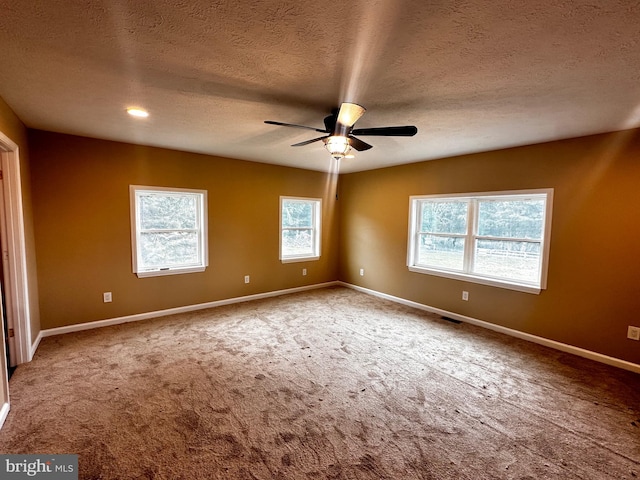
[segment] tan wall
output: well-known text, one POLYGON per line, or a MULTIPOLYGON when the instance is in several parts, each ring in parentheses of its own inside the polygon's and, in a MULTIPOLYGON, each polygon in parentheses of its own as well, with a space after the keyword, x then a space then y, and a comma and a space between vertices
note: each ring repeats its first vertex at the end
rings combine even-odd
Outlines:
POLYGON ((48 328, 224 299, 339 279, 357 285, 640 364, 640 343, 626 339, 627 325, 640 325, 640 255, 636 254, 640 235, 640 131, 630 131, 420 163, 340 176, 339 216, 335 210, 332 181, 323 173, 35 131, 30 136, 34 212, 42 326, 48 328), (548 287, 540 296, 410 272, 405 267, 409 195, 423 194, 492 191, 554 187, 555 193, 548 287), (141 279, 132 274, 128 186, 132 184, 203 188, 209 190, 210 266, 206 273, 141 279), (322 197, 324 201, 323 251, 321 261, 282 265, 278 260, 278 195, 322 197), (101 295, 112 290, 115 302, 104 305, 101 295), (461 301, 461 290, 470 291, 470 301, 461 301), (253 278, 248 286, 242 282, 246 273, 253 278), (303 266, 309 269, 308 277, 300 276, 303 266), (359 267, 367 270, 364 278, 358 275, 359 267))
POLYGON ((26 128, 6 103, 0 97, 0 131, 18 145, 19 153, 21 184, 24 221, 27 273, 29 293, 29 309, 31 328, 31 342, 34 342, 40 331, 37 271, 34 235, 29 157, 28 141, 26 128))
POLYGON ((40 131, 30 131, 30 139, 36 242, 39 274, 41 321, 44 329, 159 310, 337 280, 337 232, 335 228, 335 185, 332 193, 327 174, 304 170, 85 138, 40 131), (131 184, 203 189, 208 190, 209 236, 209 266, 206 272, 139 279, 132 273, 130 223, 129 188, 131 184), (323 198, 323 227, 321 259, 317 261, 283 264, 279 260, 279 195, 323 198), (102 293, 113 291, 113 303, 103 303, 102 293), (251 284, 244 284, 244 275, 251 275, 251 284), (302 277, 302 268, 308 268, 308 276, 302 277))
POLYGON ((628 325, 640 325, 640 130, 636 130, 431 161, 340 176, 340 280, 363 287, 633 362, 640 363, 640 342, 626 339, 628 325), (510 190, 548 187, 555 189, 548 283, 548 289, 536 295, 411 272, 406 267, 409 195, 510 190), (469 302, 461 301, 462 289, 470 293, 469 302), (365 277, 358 276, 358 268, 365 268, 365 277))

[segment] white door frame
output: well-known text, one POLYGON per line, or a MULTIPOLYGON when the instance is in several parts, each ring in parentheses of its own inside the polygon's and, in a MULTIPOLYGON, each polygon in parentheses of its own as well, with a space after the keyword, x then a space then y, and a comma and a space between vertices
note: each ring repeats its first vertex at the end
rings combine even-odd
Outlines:
MULTIPOLYGON (((11 311, 11 303, 12 299, 4 293, 8 279, 9 264, 8 253, 6 246, 8 243, 4 204, 4 183, 0 175, 0 246, 2 246, 0 254, 2 265, 2 288, 3 292, 0 292, 4 297, 5 302, 1 310, 11 311)), ((15 335, 11 334, 5 337, 8 343, 4 345, 9 358, 9 366, 13 367, 17 365, 15 339, 15 335)), ((3 313, 7 320, 6 326, 10 332, 15 331, 15 327, 12 316, 3 313)), ((0 155, 6 153, 0 149, 0 155)))
POLYGON ((7 300, 7 315, 14 332, 15 359, 17 364, 29 362, 33 356, 32 346, 26 256, 26 250, 20 169, 19 146, 8 137, 0 131, 0 166, 3 176, 2 198, 0 204, 4 203, 5 222, 0 222, 0 226, 4 231, 2 235, 6 242, 1 253, 6 260, 4 265, 9 268, 5 273, 5 296, 7 300))

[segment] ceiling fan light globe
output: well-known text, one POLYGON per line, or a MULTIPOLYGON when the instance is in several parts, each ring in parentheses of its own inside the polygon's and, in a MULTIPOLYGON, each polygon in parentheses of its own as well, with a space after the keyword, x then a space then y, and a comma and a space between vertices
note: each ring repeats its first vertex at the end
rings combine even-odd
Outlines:
POLYGON ((337 160, 344 158, 351 150, 351 146, 348 137, 332 135, 324 139, 325 146, 330 155, 337 160))

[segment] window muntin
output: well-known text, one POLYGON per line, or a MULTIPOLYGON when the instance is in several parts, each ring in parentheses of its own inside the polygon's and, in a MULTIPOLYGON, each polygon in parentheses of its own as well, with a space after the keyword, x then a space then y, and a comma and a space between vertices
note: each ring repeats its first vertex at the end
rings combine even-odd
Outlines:
POLYGON ((484 194, 417 196, 411 197, 411 211, 408 253, 409 270, 466 280, 536 293, 546 287, 546 271, 550 233, 552 189, 519 192, 504 192, 484 194))
POLYGON ((282 262, 288 262, 319 259, 320 253, 321 199, 316 199, 289 197, 280 197, 280 258, 282 262))
POLYGON ((132 233, 133 271, 140 277, 204 271, 207 265, 207 191, 174 188, 135 186, 131 186, 132 233))

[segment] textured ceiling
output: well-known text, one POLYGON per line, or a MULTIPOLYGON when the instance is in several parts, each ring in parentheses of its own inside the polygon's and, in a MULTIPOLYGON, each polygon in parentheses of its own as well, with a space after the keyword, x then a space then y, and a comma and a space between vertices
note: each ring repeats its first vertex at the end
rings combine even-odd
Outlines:
POLYGON ((368 109, 355 128, 416 124, 419 134, 410 138, 361 137, 375 148, 339 162, 341 173, 636 127, 640 126, 640 2, 628 0, 574 1, 543 0, 477 1, 376 0, 307 2, 288 0, 211 1, 197 0, 100 1, 54 0, 27 2, 0 0, 0 94, 28 127, 326 171, 336 166, 321 143, 293 148, 288 145, 318 136, 315 132, 263 124, 264 119, 322 127, 322 118, 343 101, 357 102, 368 109), (141 105, 151 113, 146 121, 127 117, 125 106, 141 105))

